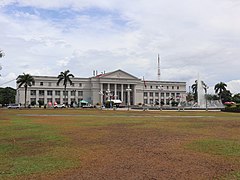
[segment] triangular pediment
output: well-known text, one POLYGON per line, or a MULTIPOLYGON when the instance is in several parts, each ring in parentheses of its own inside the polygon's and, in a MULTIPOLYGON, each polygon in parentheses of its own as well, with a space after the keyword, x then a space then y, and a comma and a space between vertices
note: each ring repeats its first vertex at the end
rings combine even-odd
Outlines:
POLYGON ((139 80, 138 78, 126 72, 119 69, 120 70, 118 70, 104 74, 101 76, 99 77, 102 78, 111 78, 124 79, 139 80))

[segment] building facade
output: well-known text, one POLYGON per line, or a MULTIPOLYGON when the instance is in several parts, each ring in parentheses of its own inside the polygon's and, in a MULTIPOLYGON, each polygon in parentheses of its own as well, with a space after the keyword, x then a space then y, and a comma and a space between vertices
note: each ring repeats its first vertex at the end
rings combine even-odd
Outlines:
MULTIPOLYGON (((124 71, 120 70, 115 71, 98 75, 88 78, 73 78, 71 79, 73 83, 71 86, 68 84, 66 92, 64 92, 64 88, 62 84, 57 85, 58 77, 42 76, 33 76, 35 80, 34 86, 28 87, 27 96, 27 104, 31 104, 33 102, 39 103, 40 101, 44 104, 52 103, 57 102, 58 104, 62 104, 66 102, 69 104, 74 103, 72 102, 79 103, 82 99, 94 105, 99 104, 104 104, 107 100, 111 100, 115 99, 121 100, 124 105, 130 104, 131 105, 137 105, 141 104, 152 105, 158 104, 161 100, 165 105, 169 105, 171 101, 178 101, 178 102, 186 100, 186 82, 162 81, 145 81, 134 76, 124 71)), ((16 103, 24 104, 25 95, 23 87, 17 89, 16 99, 16 103)))

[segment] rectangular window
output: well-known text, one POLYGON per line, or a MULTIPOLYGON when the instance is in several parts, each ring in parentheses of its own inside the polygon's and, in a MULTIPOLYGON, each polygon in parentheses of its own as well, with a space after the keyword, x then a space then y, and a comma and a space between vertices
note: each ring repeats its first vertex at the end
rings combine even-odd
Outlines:
POLYGON ((44 90, 39 90, 39 96, 44 96, 44 90))
POLYGON ((66 96, 64 95, 68 96, 68 91, 63 91, 63 96, 66 96))
POLYGON ((51 102, 52 104, 52 98, 47 98, 47 102, 51 102))
POLYGON ((172 86, 172 89, 174 89, 174 86, 172 86))
POLYGON ((175 93, 171 93, 171 96, 174 97, 175 97, 175 93))
POLYGON ((51 82, 48 82, 48 86, 51 86, 51 82))
POLYGON ((58 104, 60 104, 60 98, 55 98, 55 102, 58 104))
POLYGON ((156 86, 156 89, 158 89, 158 86, 156 86))
POLYGON ((161 93, 161 97, 164 97, 164 93, 161 93))
POLYGON ((35 82, 32 82, 32 86, 35 86, 35 82))
POLYGON ((71 104, 75 102, 75 98, 71 98, 71 104))
POLYGON ((152 97, 153 97, 153 92, 150 92, 149 96, 152 97))
POLYGON ((82 87, 82 83, 79 83, 79 87, 82 87))
POLYGON ((150 89, 152 89, 152 86, 150 86, 150 89))
POLYGON ((71 96, 75 96, 76 92, 74 89, 72 92, 71 90, 71 96))
POLYGON ((47 93, 48 96, 52 96, 52 91, 50 90, 48 90, 47 93))
POLYGON ((179 86, 177 86, 177 89, 179 89, 179 86))
POLYGON ((148 93, 146 92, 144 92, 144 97, 147 97, 148 93))
POLYGON ((78 91, 78 96, 83 96, 83 91, 78 91))
POLYGON ((40 86, 43 86, 43 82, 40 82, 40 86))
POLYGON ((169 97, 170 94, 168 93, 166 93, 166 97, 169 97))
POLYGON ((148 104, 148 100, 146 99, 144 99, 144 104, 148 104))
POLYGON ((31 90, 30 93, 32 95, 36 95, 36 90, 31 90))
POLYGON ((169 86, 167 86, 167 89, 169 89, 169 86))
POLYGON ((55 91, 55 95, 57 96, 60 96, 60 91, 55 91))
POLYGON ((76 84, 72 83, 72 87, 76 86, 74 85, 76 84))
POLYGON ((150 104, 153 104, 153 99, 150 99, 150 104))
POLYGON ((39 98, 38 103, 43 105, 44 103, 45 105, 44 99, 45 98, 39 98))
POLYGON ((177 93, 176 96, 180 98, 180 93, 177 93))
POLYGON ((36 105, 36 98, 30 98, 30 102, 33 103, 31 102, 35 102, 36 105))

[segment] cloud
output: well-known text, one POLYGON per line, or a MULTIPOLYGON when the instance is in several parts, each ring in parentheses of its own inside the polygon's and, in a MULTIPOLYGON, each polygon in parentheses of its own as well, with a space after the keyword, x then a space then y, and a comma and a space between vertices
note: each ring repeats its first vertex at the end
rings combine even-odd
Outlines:
MULTIPOLYGON (((92 70, 111 71, 121 68, 138 77, 145 76, 145 79, 157 79, 157 53, 161 55, 161 79, 166 80, 186 81, 190 86, 196 78, 198 73, 209 86, 213 86, 220 81, 229 82, 234 79, 239 79, 240 53, 239 48, 240 38, 240 25, 237 20, 240 15, 239 1, 220 0, 204 1, 199 2, 188 0, 179 1, 175 0, 165 1, 161 0, 150 3, 146 0, 134 1, 106 0, 98 1, 94 0, 82 1, 71 0, 67 1, 54 0, 50 1, 33 0, 4 0, 0 7, 0 21, 1 25, 0 34, 1 47, 7 55, 0 60, 3 67, 1 71, 2 77, 6 77, 9 73, 20 74, 24 72, 30 72, 36 75, 56 75, 67 68, 76 76, 87 77, 92 75, 92 70)), ((0 83, 6 81, 1 77, 0 83)))

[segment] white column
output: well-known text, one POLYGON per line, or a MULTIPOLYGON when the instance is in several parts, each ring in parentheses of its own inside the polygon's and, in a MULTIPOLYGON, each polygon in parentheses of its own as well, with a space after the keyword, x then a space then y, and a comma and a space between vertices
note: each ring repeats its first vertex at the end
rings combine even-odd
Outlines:
POLYGON ((39 96, 39 90, 36 90, 36 104, 38 104, 39 96))
MULTIPOLYGON (((102 106, 103 103, 103 95, 102 94, 98 95, 100 96, 100 102, 102 106)), ((100 87, 100 92, 103 93, 103 84, 101 82, 100 87)))
POLYGON ((60 90, 60 104, 63 104, 63 90, 60 90))
POLYGON ((117 98, 117 84, 114 84, 114 96, 116 100, 117 98))
POLYGON ((133 105, 136 105, 136 85, 133 85, 133 105))
POLYGON ((124 98, 123 100, 123 84, 121 84, 121 100, 123 103, 124 98))
POLYGON ((44 90, 44 104, 45 104, 49 103, 47 101, 47 90, 44 90))
POLYGON ((67 93, 68 96, 67 97, 68 101, 68 105, 72 104, 71 103, 71 90, 68 90, 68 95, 67 93))
POLYGON ((55 90, 52 90, 52 104, 54 104, 55 100, 55 90))

